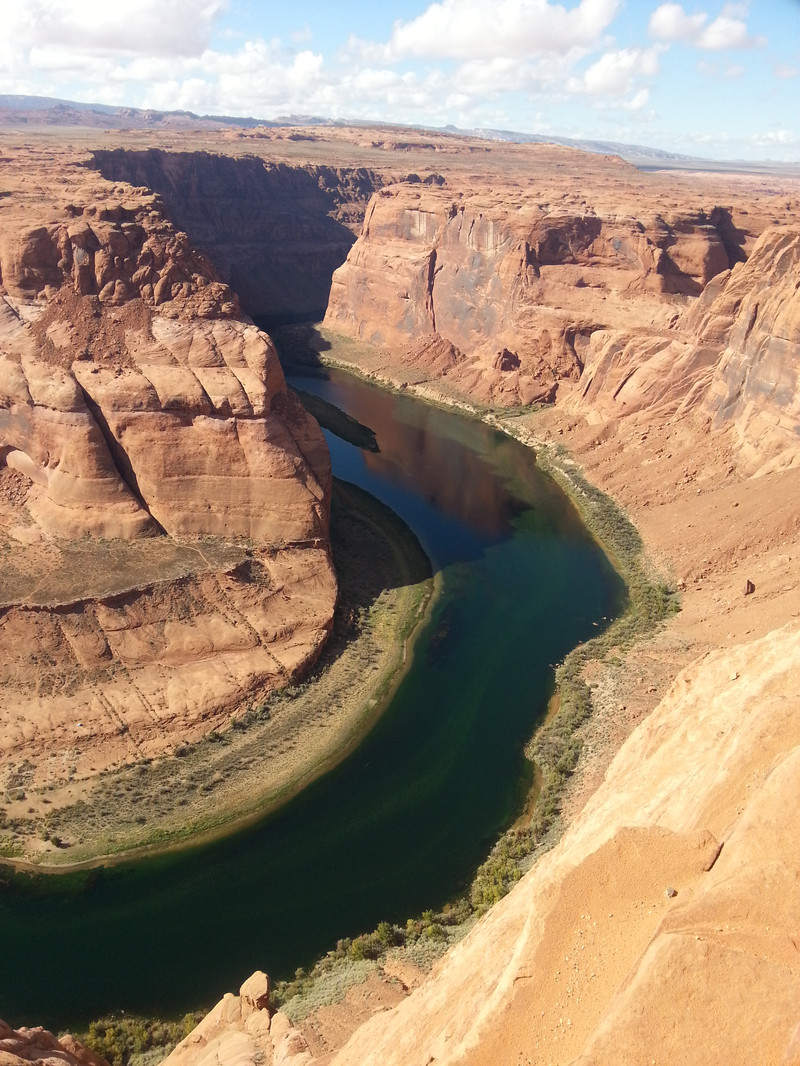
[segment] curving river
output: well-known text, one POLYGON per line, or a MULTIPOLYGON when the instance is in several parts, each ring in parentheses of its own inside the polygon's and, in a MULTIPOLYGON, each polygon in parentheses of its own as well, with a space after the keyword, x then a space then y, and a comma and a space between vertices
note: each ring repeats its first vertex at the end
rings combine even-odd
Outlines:
POLYGON ((328 434, 336 476, 355 482, 388 504, 413 528, 441 576, 441 590, 407 673, 386 712, 354 754, 263 823, 201 848, 78 874, 18 879, 0 887, 0 1015, 15 1025, 75 1026, 113 1010, 167 1015, 211 1004, 259 967, 279 979, 312 962, 343 937, 440 907, 463 889, 499 832, 515 815, 526 770, 522 750, 545 708, 552 686, 552 665, 617 610, 623 585, 561 491, 536 468, 531 450, 475 421, 381 390, 337 371, 326 379, 297 379, 296 386, 324 397, 375 431, 379 451, 363 451, 328 434))

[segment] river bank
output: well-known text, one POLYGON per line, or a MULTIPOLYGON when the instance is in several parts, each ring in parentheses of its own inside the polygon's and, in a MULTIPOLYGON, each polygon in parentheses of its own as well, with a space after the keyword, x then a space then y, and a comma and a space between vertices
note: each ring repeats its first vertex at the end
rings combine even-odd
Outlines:
POLYGON ((88 780, 81 788, 63 786, 28 792, 21 802, 31 813, 6 809, 3 837, 5 861, 16 868, 45 872, 84 868, 200 842, 231 833, 277 809, 346 756, 373 725, 411 659, 415 634, 432 603, 434 585, 427 559, 412 532, 390 510, 354 486, 337 481, 332 512, 332 546, 341 588, 331 638, 319 662, 304 681, 277 693, 259 706, 243 706, 226 728, 195 743, 182 745, 173 757, 151 760, 88 780))
POLYGON ((576 782, 583 780, 583 739, 592 735, 593 697, 596 675, 618 667, 635 647, 654 638, 663 621, 679 609, 677 592, 646 553, 641 537, 622 509, 585 479, 578 464, 558 440, 537 431, 537 412, 481 408, 425 381, 402 380, 385 360, 387 353, 324 330, 318 332, 323 344, 309 357, 304 349, 309 327, 288 327, 277 340, 280 352, 298 371, 324 374, 325 368, 341 370, 392 392, 410 394, 431 406, 450 409, 482 422, 522 443, 536 454, 535 462, 564 490, 584 525, 626 583, 627 599, 620 616, 605 630, 571 650, 556 667, 554 692, 548 713, 528 743, 524 794, 520 793, 520 814, 495 843, 464 896, 440 911, 428 911, 404 927, 383 925, 355 939, 346 939, 307 973, 301 973, 292 981, 278 984, 272 998, 295 1021, 312 1027, 345 996, 358 1013, 364 1008, 359 990, 379 1004, 400 971, 415 985, 443 953, 467 932, 477 918, 499 900, 537 859, 557 843, 570 821, 576 782))
MULTIPOLYGON (((798 614, 795 597, 800 583, 800 563, 796 549, 798 526, 792 502, 800 471, 778 471, 754 482, 738 477, 732 467, 729 441, 723 433, 708 435, 691 421, 632 419, 627 423, 595 426, 574 412, 568 389, 557 406, 532 412, 481 410, 424 379, 409 382, 407 368, 397 371, 387 354, 346 339, 343 357, 326 331, 322 364, 344 368, 395 390, 408 391, 440 406, 458 407, 530 445, 586 515, 586 503, 601 498, 618 503, 599 511, 604 520, 623 517, 622 531, 633 528, 624 515, 630 515, 641 534, 616 544, 595 528, 616 564, 639 543, 644 572, 659 595, 673 589, 680 593, 680 611, 669 615, 669 625, 642 626, 638 640, 616 644, 613 628, 601 640, 605 654, 595 657, 578 648, 568 660, 570 682, 578 681, 578 698, 589 697, 592 712, 573 722, 572 734, 581 753, 569 770, 559 797, 559 824, 562 829, 572 823, 599 786, 616 752, 666 694, 679 671, 714 647, 758 638, 798 614), (703 450, 698 453, 697 436, 703 436, 703 450), (754 584, 758 594, 745 593, 754 584)), ((309 980, 299 982, 284 1008, 295 1018, 314 1054, 328 1053, 346 1041, 345 1016, 363 1018, 392 1003, 398 972, 411 991, 424 976, 406 947, 394 948, 372 964, 369 979, 342 992, 333 991, 344 980, 319 974, 319 987, 309 980), (345 996, 341 1006, 320 1006, 327 995, 331 1001, 345 996)), ((503 865, 508 859, 513 835, 506 835, 493 856, 503 865)), ((447 928, 439 954, 464 931, 447 928)))

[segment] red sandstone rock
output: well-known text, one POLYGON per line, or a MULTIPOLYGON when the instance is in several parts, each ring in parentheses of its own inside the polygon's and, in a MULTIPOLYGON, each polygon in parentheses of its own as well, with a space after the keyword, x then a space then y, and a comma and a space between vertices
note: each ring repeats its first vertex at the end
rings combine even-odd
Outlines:
POLYGON ((0 1019, 0 1062, 5 1066, 26 1066, 39 1063, 43 1066, 108 1066, 106 1060, 91 1051, 69 1034, 63 1036, 60 1041, 50 1032, 40 1027, 14 1029, 0 1019))
MULTIPOLYGON (((453 389, 474 400, 508 405, 552 400, 559 381, 579 379, 586 340, 597 329, 610 324, 608 313, 619 324, 631 315, 615 294, 636 294, 639 312, 652 307, 655 318, 669 301, 665 297, 697 295, 711 278, 731 265, 720 231, 701 213, 686 212, 669 223, 649 205, 640 217, 585 209, 582 214, 539 203, 512 185, 493 195, 479 186, 427 188, 406 184, 382 189, 371 201, 359 240, 334 276, 326 325, 368 342, 406 351, 402 359, 420 366, 433 338, 440 338, 467 357, 453 366, 429 365, 453 389), (604 295, 614 296, 613 310, 599 305, 604 295), (497 347, 514 355, 498 362, 497 347)), ((597 169, 619 181, 619 165, 598 160, 597 169)))
POLYGON ((0 233, 0 532, 9 545, 0 597, 5 619, 0 631, 0 737, 5 760, 38 762, 59 753, 82 775, 116 762, 170 750, 175 735, 188 741, 230 720, 231 712, 290 679, 318 655, 330 627, 336 590, 327 541, 331 475, 327 448, 316 424, 288 390, 271 340, 241 315, 236 297, 164 215, 158 198, 144 189, 116 188, 91 171, 80 170, 62 185, 44 168, 40 173, 40 197, 30 204, 8 164, 0 233), (126 569, 116 571, 106 563, 116 541, 128 541, 126 569), (88 567, 82 576, 71 569, 75 551, 88 567))

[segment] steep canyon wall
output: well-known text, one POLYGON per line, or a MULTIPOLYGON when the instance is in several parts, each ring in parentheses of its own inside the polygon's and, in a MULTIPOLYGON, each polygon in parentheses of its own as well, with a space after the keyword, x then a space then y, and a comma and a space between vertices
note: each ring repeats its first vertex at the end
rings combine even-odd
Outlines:
POLYGON ((369 168, 346 168, 321 165, 293 166, 273 163, 254 156, 234 158, 208 152, 168 152, 160 150, 94 150, 92 163, 109 181, 122 181, 158 192, 175 224, 190 235, 192 243, 210 256, 220 277, 234 289, 250 316, 271 319, 308 319, 321 317, 328 303, 331 274, 345 259, 358 231, 369 199, 384 179, 369 168))
POLYGON ((318 654, 330 627, 336 591, 328 544, 331 465, 321 432, 287 388, 272 342, 243 315, 236 295, 166 214, 161 200, 148 189, 116 186, 67 158, 38 167, 38 189, 30 182, 30 153, 20 154, 18 169, 7 159, 0 211, 0 516, 4 558, 2 591, 0 732, 7 773, 25 764, 30 782, 82 775, 158 753, 228 722, 235 709, 292 678, 318 654))
MULTIPOLYGON (((508 408, 555 400, 541 416, 521 415, 533 439, 562 438, 593 480, 617 496, 669 566, 686 575, 682 615, 629 668, 627 648, 593 685, 613 738, 626 735, 621 676, 633 670, 644 717, 563 839, 403 1003, 315 1056, 319 1062, 441 1063, 678 1061, 788 1064, 798 1061, 797 849, 792 829, 798 746, 797 516, 800 198, 770 179, 641 175, 621 162, 543 146, 457 148, 448 140, 437 183, 390 183, 388 170, 307 164, 300 175, 262 160, 226 161, 209 154, 96 150, 94 172, 70 156, 53 167, 39 158, 40 190, 27 192, 31 155, 10 160, 0 203, 0 337, 4 398, 0 413, 0 519, 4 551, 0 731, 10 764, 30 764, 44 781, 104 765, 84 734, 106 741, 106 766, 143 757, 222 722, 243 695, 262 693, 314 658, 329 625, 336 588, 326 547, 329 469, 319 433, 286 391, 272 344, 247 321, 227 280, 241 283, 246 311, 279 317, 318 312, 336 266, 325 322, 331 330, 378 346, 376 355, 353 350, 361 368, 445 400, 508 408), (689 665, 660 700, 650 670, 667 651, 689 665)), ((223 1001, 172 1061, 312 1062, 306 1037, 266 1006, 266 982, 223 1001)))
POLYGON ((650 418, 701 410, 713 416, 715 426, 735 425, 743 471, 751 473, 789 462, 796 434, 797 300, 795 287, 797 230, 781 224, 780 210, 753 212, 739 205, 720 207, 702 187, 678 207, 659 186, 636 197, 628 169, 617 160, 599 162, 586 195, 575 205, 568 196, 510 186, 499 195, 480 186, 424 189, 405 184, 383 188, 372 199, 360 237, 334 277, 325 325, 332 330, 385 349, 390 376, 433 386, 449 397, 504 408, 564 398, 578 386, 577 409, 591 418, 612 419, 646 410, 650 418), (596 188, 605 169, 609 188, 596 188))

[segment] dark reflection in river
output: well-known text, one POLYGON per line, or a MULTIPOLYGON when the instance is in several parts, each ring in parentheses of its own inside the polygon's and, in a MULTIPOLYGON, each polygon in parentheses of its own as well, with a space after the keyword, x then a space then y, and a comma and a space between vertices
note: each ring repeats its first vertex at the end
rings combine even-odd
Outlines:
POLYGON ((381 497, 413 527, 438 567, 442 588, 408 671, 387 710, 356 752, 266 822, 209 846, 69 878, 46 878, 0 888, 0 1017, 19 1024, 75 1025, 113 1010, 167 1015, 212 1003, 258 968, 286 978, 347 937, 442 906, 464 888, 502 826, 513 817, 525 766, 522 750, 548 700, 554 663, 613 613, 621 593, 620 582, 560 491, 536 469, 531 451, 478 423, 370 387, 345 375, 332 374, 329 382, 302 380, 376 431, 381 452, 369 454, 332 439, 334 472, 381 497))
POLYGON ((564 507, 564 498, 535 467, 531 451, 481 423, 387 391, 347 376, 329 372, 329 377, 290 377, 288 382, 343 409, 377 434, 378 453, 359 449, 326 432, 337 477, 353 481, 385 502, 413 528, 436 566, 479 557, 486 547, 510 537, 513 520, 532 506, 546 511, 564 507))

